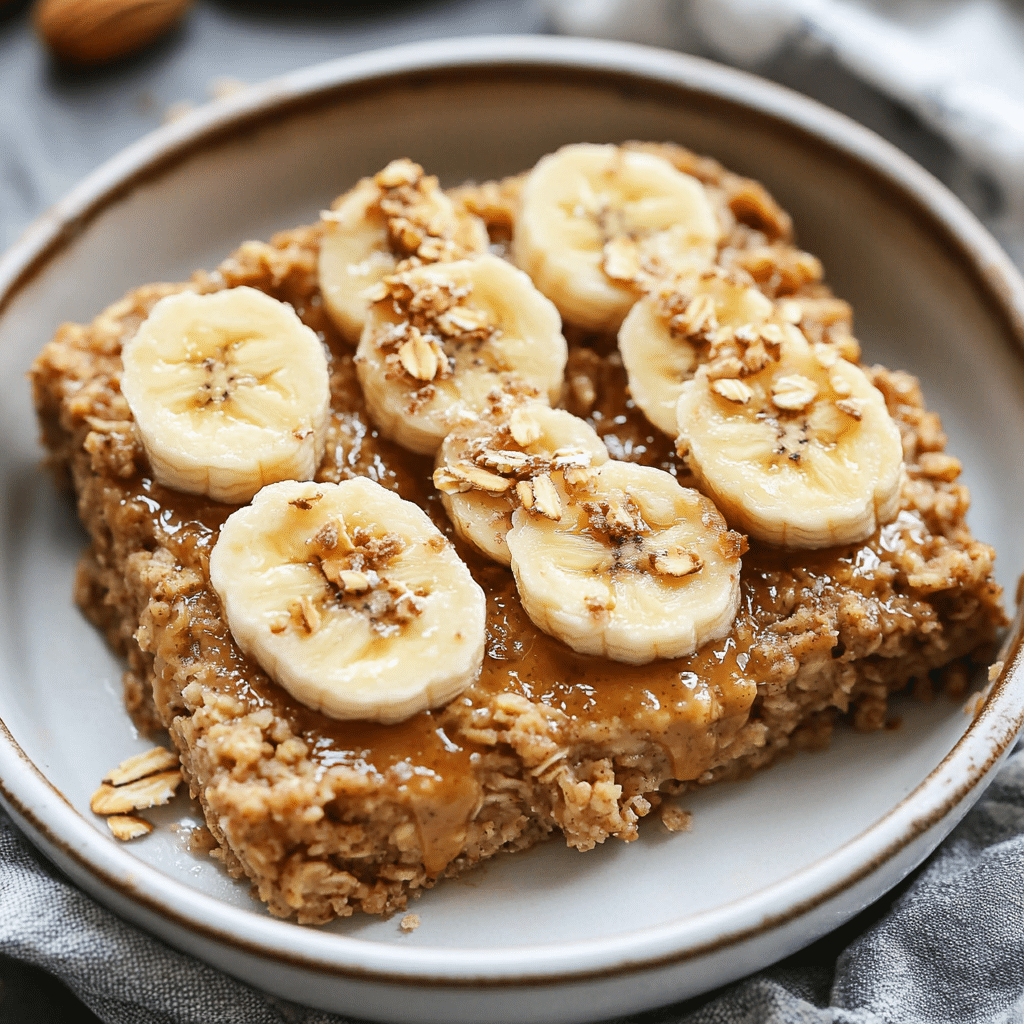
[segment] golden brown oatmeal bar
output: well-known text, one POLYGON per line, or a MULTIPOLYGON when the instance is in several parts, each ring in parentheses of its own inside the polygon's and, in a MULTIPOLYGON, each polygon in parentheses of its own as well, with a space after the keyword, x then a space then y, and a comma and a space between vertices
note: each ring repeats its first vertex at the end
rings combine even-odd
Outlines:
MULTIPOLYGON (((237 650, 209 582, 208 555, 231 506, 165 489, 153 481, 119 385, 121 348, 161 296, 190 287, 203 292, 247 284, 290 303, 331 348, 332 415, 320 481, 366 475, 423 506, 446 535, 452 532, 430 481, 433 464, 378 437, 366 417, 351 355, 321 309, 317 278, 318 225, 245 244, 213 274, 197 274, 190 284, 139 287, 87 326, 64 325, 31 372, 45 442, 55 468, 70 476, 92 542, 79 567, 75 599, 127 662, 125 697, 129 710, 145 728, 168 728, 228 870, 247 877, 273 913, 312 923, 360 910, 377 914, 405 908, 408 895, 498 852, 523 849, 557 831, 581 851, 612 836, 629 841, 665 791, 745 775, 792 749, 824 745, 840 712, 863 730, 884 725, 889 694, 915 680, 924 685, 942 666, 961 688, 969 655, 990 646, 1004 618, 991 548, 973 539, 964 519, 969 501, 936 416, 926 411, 915 379, 877 366, 870 371, 902 433, 907 473, 899 516, 864 543, 813 552, 787 552, 754 545, 743 559, 741 608, 730 634, 685 658, 636 667, 575 654, 536 628, 523 612, 510 571, 459 547, 488 598, 487 653, 479 680, 448 706, 391 726, 331 720, 296 702, 237 650)), ((793 246, 789 219, 759 185, 674 146, 656 149, 705 183, 728 229, 718 262, 747 269, 769 297, 800 301, 807 336, 832 340, 856 357, 849 307, 826 289, 819 261, 793 246)), ((570 348, 563 405, 595 426, 613 457, 658 466, 688 482, 685 464, 628 400, 625 376, 612 340, 566 327, 570 348)), ((452 196, 483 216, 497 245, 509 241, 518 179, 455 190, 452 196)))

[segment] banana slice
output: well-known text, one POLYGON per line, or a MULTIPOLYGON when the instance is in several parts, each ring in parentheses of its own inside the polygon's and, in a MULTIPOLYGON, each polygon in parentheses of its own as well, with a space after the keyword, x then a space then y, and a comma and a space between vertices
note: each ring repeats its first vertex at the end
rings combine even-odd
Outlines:
POLYGON ((518 506, 533 508, 557 520, 562 512, 556 485, 571 492, 588 486, 599 467, 609 460, 606 445, 586 422, 565 411, 534 403, 517 407, 448 434, 439 450, 433 480, 441 495, 441 500, 458 535, 492 559, 508 567, 512 559, 504 538, 512 526, 512 514, 518 506))
POLYGON ((898 514, 904 472, 900 431, 889 415, 883 397, 860 368, 842 358, 833 344, 810 344, 796 327, 786 324, 778 341, 766 326, 760 335, 739 336, 684 384, 677 408, 680 453, 685 455, 701 489, 712 498, 732 525, 767 543, 796 548, 816 548, 861 541, 898 514))
POLYGON ((338 484, 285 481, 262 489, 251 504, 228 517, 210 556, 210 579, 224 606, 229 627, 239 646, 296 699, 334 718, 395 722, 450 701, 477 677, 484 656, 485 596, 449 543, 419 507, 361 476, 338 484))
POLYGON ((592 330, 616 331, 643 288, 660 279, 707 268, 713 261, 722 231, 702 184, 658 156, 607 145, 579 144, 565 147, 541 159, 529 175, 523 189, 513 237, 513 257, 570 322, 592 330))
POLYGON ((673 438, 677 434, 676 409, 683 382, 692 377, 699 363, 707 359, 711 343, 739 329, 761 327, 774 313, 774 304, 753 285, 719 272, 709 272, 695 279, 670 281, 641 298, 629 312, 619 332, 618 346, 627 374, 630 393, 639 408, 656 427, 673 438))
POLYGON ((162 298, 123 349, 122 388, 156 478, 162 485, 229 503, 244 503, 265 484, 283 479, 312 479, 323 455, 330 397, 328 367, 324 347, 314 332, 303 324, 290 306, 246 286, 200 295, 188 291, 162 298))
POLYGON ((319 258, 319 280, 325 308, 343 337, 353 345, 358 343, 369 307, 366 291, 394 271, 399 261, 413 257, 422 262, 462 259, 471 254, 487 252, 489 241, 484 221, 465 210, 458 210, 440 188, 436 177, 426 176, 420 166, 406 159, 398 159, 371 178, 364 178, 322 215, 324 229, 319 258))
POLYGON ((522 604, 534 623, 578 651, 636 664, 690 654, 708 641, 727 635, 738 609, 741 554, 745 548, 744 537, 730 531, 712 502, 695 490, 682 487, 668 472, 612 460, 601 467, 587 497, 574 500, 563 494, 562 515, 557 521, 534 509, 518 508, 513 515, 513 527, 506 538, 522 604))
POLYGON ((434 455, 445 436, 455 427, 475 421, 501 391, 554 403, 560 395, 567 351, 557 310, 532 284, 526 274, 489 253, 473 259, 415 267, 392 275, 379 285, 356 356, 357 370, 369 411, 384 434, 414 452, 434 455))

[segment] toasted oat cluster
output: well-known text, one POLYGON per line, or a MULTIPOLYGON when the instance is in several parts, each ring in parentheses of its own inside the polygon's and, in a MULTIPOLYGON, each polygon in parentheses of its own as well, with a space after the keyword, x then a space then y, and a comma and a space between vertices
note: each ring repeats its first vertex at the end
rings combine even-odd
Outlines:
MULTIPOLYGON (((823 746, 840 717, 865 730, 884 727, 890 694, 905 687, 962 693, 1005 622, 991 548, 973 538, 965 520, 969 498, 940 426, 909 374, 861 364, 849 307, 828 291, 820 262, 794 245, 789 218, 761 186, 674 145, 571 148, 572 173, 631 174, 670 211, 671 221, 640 236, 612 195, 584 188, 567 204, 568 170, 552 161, 521 177, 443 191, 411 161, 397 161, 343 195, 321 222, 243 245, 215 271, 179 285, 142 285, 87 325, 64 324, 32 368, 35 401, 53 466, 71 481, 91 543, 81 560, 74 597, 125 662, 125 705, 142 728, 168 731, 178 753, 159 748, 119 766, 93 797, 118 839, 145 834, 151 825, 135 813, 169 799, 182 775, 205 813, 216 856, 278 915, 313 924, 347 914, 404 911, 410 896, 499 852, 519 851, 555 834, 580 851, 612 838, 635 840, 640 820, 655 811, 667 830, 685 833, 691 817, 665 797, 766 767, 787 751, 823 746), (304 555, 280 569, 280 607, 267 613, 265 633, 239 644, 209 564, 235 505, 158 484, 121 387, 121 352, 159 301, 187 291, 208 294, 246 286, 287 304, 326 343, 331 402, 316 476, 280 514, 304 555), (461 558, 486 604, 480 660, 457 692, 400 719, 326 713, 302 688, 287 690, 261 655, 284 638, 301 659, 306 644, 343 626, 359 677, 371 678, 378 656, 415 642, 445 579, 408 585, 395 575, 396 555, 409 542, 397 527, 345 514, 308 528, 323 493, 363 478, 425 511, 440 534, 434 545, 461 558), (684 416, 690 405, 731 435, 771 423, 763 461, 799 474, 837 450, 872 452, 845 520, 828 511, 848 500, 794 476, 808 520, 731 497, 729 471, 702 459, 703 434, 684 416), (424 289, 415 275, 499 256, 528 271, 515 286, 541 290, 521 319, 486 294, 488 277, 424 289), (553 201, 572 216, 573 251, 554 250, 533 205, 553 201), (359 325, 388 322, 380 375, 367 384, 359 325), (532 384, 522 368, 553 357, 549 323, 561 321, 556 387, 532 384), (368 407, 367 389, 404 388, 396 425, 368 407), (568 562, 581 573, 570 586, 541 571, 568 562), (585 297, 551 281, 579 282, 594 277, 585 297)), ((257 373, 229 384, 246 410, 257 373)), ((411 666, 444 659, 441 653, 412 656, 411 666)), ((470 622, 455 603, 447 619, 470 622)))

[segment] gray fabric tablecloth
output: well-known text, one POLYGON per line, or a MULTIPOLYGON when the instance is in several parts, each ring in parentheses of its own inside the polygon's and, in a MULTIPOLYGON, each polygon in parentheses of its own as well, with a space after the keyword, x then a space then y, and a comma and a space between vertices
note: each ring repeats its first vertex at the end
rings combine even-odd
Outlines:
MULTIPOLYGON (((644 17, 672 18, 688 5, 653 0, 544 2, 540 0, 462 0, 454 2, 275 4, 200 1, 185 26, 143 54, 108 68, 76 74, 52 65, 32 34, 25 2, 0 8, 0 249, 11 243, 29 222, 98 163, 158 124, 173 104, 205 102, 218 77, 252 81, 357 50, 443 35, 541 31, 553 24, 566 30, 635 37, 644 31, 644 17)), ((629 1018, 634 1022, 695 1024, 877 1024, 929 1024, 1024 1021, 1024 753, 1016 753, 976 808, 911 879, 847 925, 779 965, 698 1000, 629 1018)), ((277 1024, 335 1024, 340 1018, 268 997, 144 934, 98 905, 41 858, 0 811, 0 1021, 86 1019, 86 1007, 105 1024, 277 1024), (54 996, 50 978, 58 979, 75 994, 68 1000, 54 996)), ((784 33, 757 53, 759 71, 844 111, 895 142, 953 187, 998 229, 1009 202, 970 153, 908 103, 827 45, 788 45, 784 33)), ((706 52, 714 47, 681 21, 675 36, 662 31, 661 39, 706 52)), ((976 0, 933 0, 932 8, 971 8, 976 0)), ((741 63, 743 54, 719 47, 719 54, 741 63)), ((1014 234, 1003 235, 1012 251, 1014 234)))

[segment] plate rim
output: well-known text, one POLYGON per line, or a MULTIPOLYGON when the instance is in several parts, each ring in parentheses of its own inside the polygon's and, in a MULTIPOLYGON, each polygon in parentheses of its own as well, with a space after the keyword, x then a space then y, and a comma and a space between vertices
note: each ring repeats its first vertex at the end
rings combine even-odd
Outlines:
MULTIPOLYGON (((1004 667, 983 709, 949 753, 913 791, 864 831, 819 860, 752 894, 663 925, 572 945, 570 953, 557 946, 511 947, 496 951, 384 945, 376 941, 308 929, 231 906, 185 885, 106 840, 28 757, 0 718, 0 799, 29 829, 29 837, 62 852, 104 888, 114 890, 141 908, 243 952, 332 975, 406 984, 482 987, 559 984, 640 972, 693 958, 761 936, 808 913, 852 887, 958 811, 965 812, 1024 725, 1024 628, 1019 617, 1011 633, 1004 667), (836 860, 857 863, 832 885, 820 888, 821 875, 834 872, 836 860), (788 910, 771 916, 760 905, 781 893, 788 910), (723 932, 719 918, 747 920, 748 926, 723 932), (698 933, 686 945, 678 941, 682 930, 698 933), (183 913, 178 907, 197 901, 196 913, 183 913), (128 887, 121 880, 127 872, 139 881, 128 887), (811 897, 795 898, 818 885, 811 897)), ((341 58, 284 75, 202 108, 153 132, 106 161, 31 225, 0 260, 0 316, 25 285, 98 215, 141 182, 163 173, 195 151, 259 122, 285 117, 301 105, 330 102, 331 95, 417 74, 514 67, 618 75, 710 95, 801 131, 899 190, 962 253, 1016 342, 1018 359, 1024 349, 1024 282, 1005 253, 962 203, 908 157, 864 127, 810 99, 752 75, 693 57, 631 44, 524 36, 481 36, 409 44, 341 58)))

